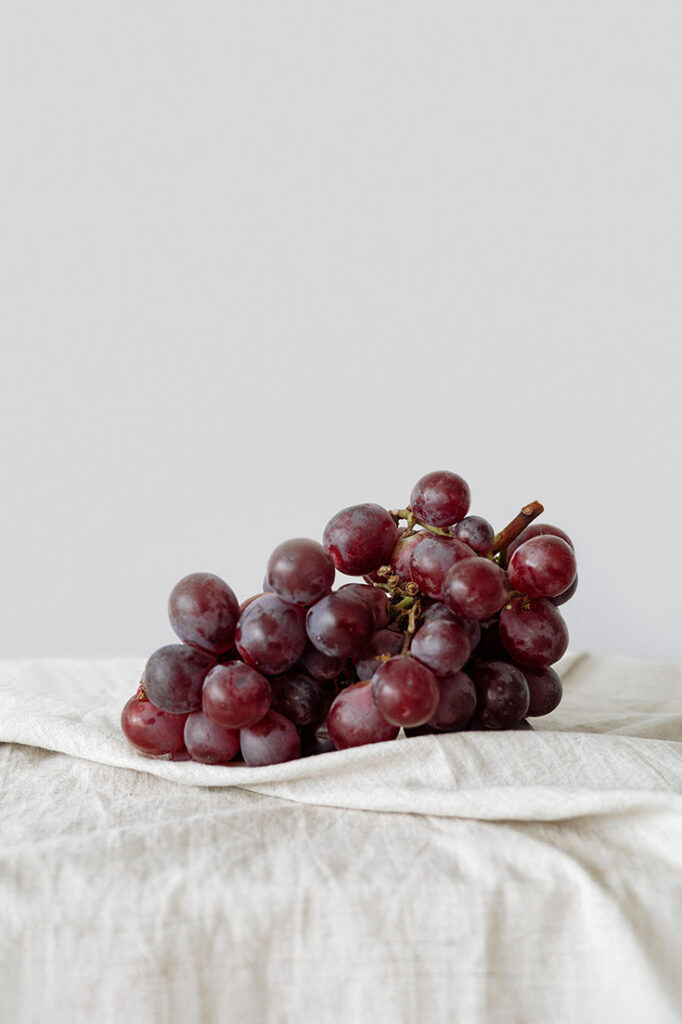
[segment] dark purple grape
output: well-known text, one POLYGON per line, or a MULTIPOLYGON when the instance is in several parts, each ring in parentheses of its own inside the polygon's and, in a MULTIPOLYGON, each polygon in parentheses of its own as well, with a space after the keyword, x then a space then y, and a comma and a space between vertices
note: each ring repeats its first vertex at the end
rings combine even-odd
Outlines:
POLYGON ((325 713, 325 694, 318 684, 309 676, 294 668, 271 679, 272 697, 272 708, 290 720, 299 728, 317 726, 325 713))
POLYGON ((398 528, 388 511, 375 504, 366 503, 348 507, 336 514, 326 525, 323 536, 323 543, 331 555, 337 569, 348 575, 361 576, 371 572, 388 563, 398 537, 398 528))
POLYGON ((284 600, 305 606, 309 606, 331 590, 335 575, 334 563, 329 553, 317 541, 301 538, 284 541, 275 548, 268 562, 266 580, 270 588, 284 600))
POLYGON ((191 574, 180 580, 171 591, 168 604, 168 613, 173 630, 185 643, 196 646, 215 654, 223 653, 233 646, 237 621, 239 617, 239 604, 234 593, 227 583, 213 574, 201 572, 191 574))
POLYGON ((479 516, 467 516, 455 525, 452 530, 453 536, 468 545, 477 555, 486 555, 492 550, 495 534, 493 527, 487 520, 479 516))
POLYGON ((301 668, 314 679, 321 680, 331 680, 337 678, 343 669, 346 662, 345 658, 328 655, 319 650, 308 640, 306 646, 297 664, 301 668))
POLYGON ((527 713, 528 717, 539 717, 550 713, 557 707, 561 700, 563 691, 560 678, 556 671, 550 667, 534 669, 523 667, 522 672, 526 679, 530 693, 530 703, 527 713))
POLYGON ((404 636, 392 630, 382 629, 375 633, 369 642, 354 660, 356 670, 359 680, 370 680, 381 663, 381 655, 393 656, 399 653, 403 646, 404 636))
POLYGON ((457 671, 451 675, 439 678, 438 683, 440 696, 437 709, 427 723, 429 727, 441 732, 459 731, 465 728, 475 711, 477 699, 474 685, 470 677, 462 671, 457 671))
POLYGON ((240 730, 240 745, 245 763, 250 766, 262 766, 280 763, 298 758, 301 751, 301 741, 298 731, 291 721, 276 711, 270 710, 261 720, 240 730))
POLYGON ((428 535, 412 551, 410 566, 411 579, 417 584, 421 592, 435 599, 440 600, 445 578, 451 567, 462 560, 476 558, 474 552, 465 544, 455 539, 437 535, 428 535))
POLYGON ((189 645, 172 644, 161 647, 151 655, 146 664, 144 672, 144 689, 150 701, 164 711, 174 714, 184 714, 200 709, 203 682, 207 674, 216 664, 216 660, 212 655, 189 645))
POLYGON ((571 599, 574 595, 577 589, 578 583, 578 574, 576 573, 573 581, 569 587, 560 594, 550 599, 551 603, 556 607, 559 607, 571 599))
POLYGON ((466 631, 456 623, 443 620, 438 620, 423 624, 414 635, 411 645, 411 654, 437 676, 449 676, 461 669, 471 656, 471 644, 466 631))
POLYGON ((573 543, 566 533, 561 529, 549 524, 534 522, 526 527, 508 546, 506 550, 506 558, 508 563, 515 550, 523 543, 530 539, 540 536, 556 536, 562 539, 574 550, 573 543))
POLYGON ((470 491, 466 482, 457 474, 447 471, 434 471, 423 476, 415 485, 412 491, 410 502, 413 513, 420 522, 439 528, 445 528, 466 517, 470 504, 470 491))
POLYGON ((365 584, 352 583, 341 586, 338 592, 346 592, 351 593, 365 601, 372 611, 374 622, 374 630, 383 629, 389 622, 389 604, 386 592, 379 587, 365 584))
POLYGON ((184 735, 185 746, 191 757, 195 761, 207 764, 223 764, 232 760, 239 750, 239 731, 231 731, 217 724, 209 718, 200 710, 189 715, 185 724, 184 735))
POLYGON ((366 645, 374 631, 374 614, 367 602, 352 593, 338 591, 324 597, 309 609, 306 620, 307 636, 316 648, 326 654, 339 657, 347 657, 355 655, 366 645))
POLYGON ((407 656, 397 656, 381 664, 372 677, 372 691, 377 708, 386 720, 394 725, 412 727, 424 724, 430 719, 437 709, 440 695, 436 675, 415 659, 407 656))
POLYGON ((209 672, 204 681, 202 696, 202 704, 204 713, 219 726, 228 729, 237 729, 249 725, 263 717, 270 707, 271 695, 270 685, 266 677, 256 670, 241 662, 234 662, 224 665, 218 665, 209 672))
POLYGON ((522 672, 514 666, 502 661, 486 662, 478 661, 471 664, 470 673, 476 688, 477 700, 476 715, 486 729, 507 729, 517 724, 527 714, 530 698, 529 687, 522 672))
POLYGON ((567 650, 569 637, 567 627, 560 613, 548 599, 533 599, 526 602, 520 599, 515 599, 508 608, 504 608, 500 616, 500 637, 506 650, 513 660, 520 665, 535 668, 547 667, 560 659, 567 650))
POLYGON ((422 531, 410 535, 406 537, 400 536, 391 554, 390 564, 395 573, 401 578, 403 582, 412 582, 411 569, 411 558, 414 551, 424 538, 428 536, 434 536, 426 531, 422 531))
POLYGON ((476 648, 481 639, 481 625, 477 620, 469 619, 456 615, 440 602, 434 602, 426 611, 423 617, 423 623, 427 623, 432 621, 443 620, 455 622, 465 630, 469 638, 472 650, 476 648))
POLYGON ((530 597, 547 598, 556 597, 565 592, 572 583, 576 573, 576 562, 574 553, 571 547, 559 537, 543 535, 532 538, 517 547, 508 563, 508 576, 512 587, 530 597))
POLYGON ((300 606, 285 602, 276 594, 265 594, 247 606, 239 619, 236 636, 236 646, 243 660, 250 666, 267 675, 273 675, 291 668, 302 654, 306 644, 305 621, 305 612, 300 606))
POLYGON ((336 698, 331 706, 327 720, 328 735, 337 749, 343 749, 368 744, 393 740, 397 737, 400 728, 391 724, 380 714, 373 700, 371 683, 361 682, 343 690, 336 698))
POLYGON ((137 694, 129 699, 122 710, 121 719, 121 727, 124 734, 131 744, 143 753, 156 756, 179 752, 184 749, 184 726, 187 716, 183 714, 171 714, 158 708, 145 696, 144 691, 138 690, 137 694))
POLYGON ((493 562, 481 556, 462 560, 454 565, 447 574, 443 587, 443 602, 456 614, 481 621, 492 617, 505 603, 509 595, 505 573, 493 562))

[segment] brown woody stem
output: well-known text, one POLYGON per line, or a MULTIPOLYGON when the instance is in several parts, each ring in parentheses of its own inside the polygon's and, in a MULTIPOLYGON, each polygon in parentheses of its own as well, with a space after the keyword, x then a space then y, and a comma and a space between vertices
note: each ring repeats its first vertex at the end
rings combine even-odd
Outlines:
POLYGON ((533 501, 522 508, 518 515, 499 533, 495 537, 493 548, 494 553, 505 553, 507 548, 531 522, 541 514, 544 510, 543 505, 538 501, 533 501))

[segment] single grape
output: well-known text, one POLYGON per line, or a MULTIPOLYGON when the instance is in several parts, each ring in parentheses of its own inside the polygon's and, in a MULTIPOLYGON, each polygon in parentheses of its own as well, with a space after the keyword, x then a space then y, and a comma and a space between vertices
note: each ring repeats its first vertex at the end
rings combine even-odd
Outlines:
POLYGON ((382 662, 381 655, 397 655, 403 647, 403 635, 392 630, 382 629, 374 633, 371 639, 354 660, 356 670, 359 680, 369 680, 382 662))
POLYGON ((576 562, 573 550, 565 541, 555 536, 541 535, 526 541, 515 550, 508 564, 508 575, 510 583, 515 589, 532 597, 556 597, 565 592, 572 583, 576 573, 576 562))
POLYGON ((492 617, 507 602, 508 592, 506 577, 501 568, 487 558, 477 557, 465 559, 455 564, 448 573, 443 584, 443 600, 447 607, 456 614, 481 621, 492 617))
POLYGON ((550 599, 551 603, 556 607, 559 607, 571 599, 574 595, 577 589, 578 583, 578 574, 576 573, 573 581, 569 587, 560 594, 550 599))
POLYGON ((389 622, 389 604, 386 592, 379 587, 364 584, 351 583, 340 586, 339 591, 351 593, 365 601, 372 612, 374 620, 374 630, 383 629, 389 622))
POLYGON ((324 529, 323 540, 324 547, 329 551, 337 569, 348 575, 361 576, 371 572, 388 563, 398 537, 398 528, 388 511, 375 504, 366 503, 348 507, 333 516, 324 529))
POLYGON ((406 537, 402 536, 403 530, 391 554, 390 560, 390 564, 395 573, 401 578, 403 582, 412 582, 411 567, 411 557, 417 546, 428 536, 434 536, 426 531, 417 532, 406 537))
POLYGON ((373 611, 366 601, 352 593, 337 591, 324 597, 309 609, 306 619, 306 626, 308 637, 314 646, 326 654, 339 657, 347 657, 355 655, 367 644, 374 630, 374 616, 373 611))
POLYGON ((399 728, 389 723, 380 713, 374 703, 371 684, 367 682, 360 682, 345 689, 338 695, 332 704, 327 719, 328 736, 338 750, 368 744, 393 740, 398 736, 399 728))
POLYGON ((478 555, 486 555, 492 550, 495 534, 493 527, 487 520, 479 516, 467 516, 454 526, 452 532, 454 537, 466 544, 478 555))
POLYGON ((236 637, 236 646, 244 662, 266 675, 273 675, 291 668, 302 654, 306 644, 305 621, 305 611, 300 606, 285 602, 277 595, 268 593, 251 603, 242 614, 238 623, 236 637))
POLYGON ((187 715, 168 713, 158 708, 148 699, 143 690, 138 690, 137 694, 129 699, 122 710, 121 719, 121 727, 124 734, 131 744, 144 753, 156 756, 180 752, 184 747, 184 726, 187 715))
POLYGON ((411 727, 425 724, 437 710, 440 696, 437 679, 433 672, 414 658, 406 656, 398 656, 380 664, 372 678, 372 692, 378 709, 385 719, 394 725, 411 727))
POLYGON ((560 659, 567 650, 569 637, 567 628, 561 614, 551 602, 545 599, 532 599, 527 602, 521 599, 514 599, 508 607, 503 609, 500 616, 500 638, 506 650, 513 660, 520 665, 535 668, 547 667, 560 659))
POLYGON ((433 602, 426 611, 423 617, 423 623, 427 623, 432 621, 443 620, 455 622, 463 628, 469 637, 472 651, 476 648, 481 639, 481 625, 477 620, 469 619, 456 615, 440 602, 433 602))
POLYGON ((270 707, 271 695, 270 685, 266 677, 256 670, 241 662, 234 662, 224 665, 218 665, 209 672, 204 681, 202 695, 202 705, 204 713, 219 726, 228 729, 237 729, 249 725, 263 717, 270 707))
POLYGON ((150 656, 144 670, 144 689, 150 701, 162 710, 174 714, 185 714, 201 708, 201 696, 203 683, 207 673, 216 665, 216 658, 204 651, 188 645, 173 644, 161 647, 150 656))
POLYGON ((191 756, 192 760, 207 764, 223 764, 232 760, 239 751, 239 732, 229 730, 217 724, 200 710, 189 715, 185 724, 184 739, 187 750, 191 756))
POLYGON ((267 564, 266 579, 272 591, 276 593, 284 600, 305 606, 309 606, 331 590, 335 575, 334 563, 329 553, 317 541, 301 538, 284 541, 275 548, 267 564))
POLYGON ((508 563, 517 548, 528 540, 540 536, 556 536, 562 539, 574 550, 573 543, 566 533, 558 527, 543 523, 533 522, 526 527, 508 546, 506 550, 506 558, 508 563))
POLYGON ((315 680, 331 680, 337 678, 342 671, 346 662, 345 658, 328 655, 319 650, 308 640, 306 646, 296 665, 301 668, 315 680))
POLYGON ((439 696, 439 702, 436 710, 428 722, 428 726, 440 732, 450 732, 464 729, 474 713, 477 701, 475 687, 470 677, 462 671, 458 671, 453 674, 438 678, 439 696))
POLYGON ((428 535, 412 551, 410 562, 411 579, 417 584, 421 592, 440 601, 445 577, 453 565, 463 560, 475 558, 475 553, 465 544, 455 539, 437 535, 428 535))
POLYGON ((471 644, 466 631, 458 624, 444 620, 427 622, 415 633, 411 645, 411 654, 437 676, 450 676, 461 669, 471 656, 471 644))
POLYGON ((418 521, 439 528, 445 528, 466 517, 470 504, 470 489, 461 476, 448 471, 434 471, 420 478, 413 488, 410 501, 412 510, 418 521))
POLYGON ((524 718, 528 710, 530 699, 529 687, 522 672, 514 666, 502 661, 477 661, 471 665, 470 673, 476 688, 477 700, 477 716, 487 729, 506 729, 515 725, 524 718))
POLYGON ((240 730, 240 745, 245 763, 250 766, 262 766, 280 763, 298 758, 301 751, 301 739, 295 726, 289 719, 271 709, 261 720, 240 730))
POLYGON ((215 654, 223 653, 233 646, 237 621, 239 616, 239 604, 233 590, 219 577, 209 573, 200 572, 188 575, 177 583, 171 592, 168 604, 168 612, 172 628, 184 643, 196 646, 215 654))
POLYGON ((297 728, 317 726, 323 717, 325 709, 325 694, 318 684, 308 675, 294 668, 271 679, 270 683, 272 690, 272 708, 290 720, 297 728))
POLYGON ((523 667, 522 672, 526 679, 530 693, 530 703, 527 713, 528 717, 539 717, 550 713, 557 707, 561 700, 563 692, 560 678, 556 671, 550 667, 534 669, 523 667))

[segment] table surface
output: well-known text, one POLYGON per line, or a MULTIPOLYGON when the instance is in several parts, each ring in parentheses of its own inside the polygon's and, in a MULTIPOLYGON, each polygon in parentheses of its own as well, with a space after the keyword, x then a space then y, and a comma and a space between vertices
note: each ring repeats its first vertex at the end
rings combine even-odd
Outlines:
POLYGON ((0 983, 6 1020, 97 1021, 449 1022, 680 1021, 682 1002, 682 665, 674 662, 570 655, 561 664, 565 700, 552 715, 534 721, 534 732, 464 733, 401 740, 264 768, 208 766, 141 757, 127 745, 117 726, 122 703, 136 689, 141 661, 0 661, 0 983))

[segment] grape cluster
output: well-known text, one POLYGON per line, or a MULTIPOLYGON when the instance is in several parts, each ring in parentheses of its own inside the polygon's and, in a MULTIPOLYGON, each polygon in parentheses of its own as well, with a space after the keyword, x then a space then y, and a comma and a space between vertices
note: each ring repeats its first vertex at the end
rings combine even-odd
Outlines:
POLYGON ((124 706, 121 721, 124 734, 141 753, 216 764, 268 765, 331 750, 396 739, 402 727, 406 734, 530 728, 526 717, 549 714, 562 699, 561 681, 552 666, 566 651, 569 635, 559 607, 572 596, 578 583, 572 540, 558 528, 533 522, 543 507, 534 501, 497 535, 487 520, 469 513, 470 489, 461 476, 445 470, 424 475, 414 486, 408 507, 391 512, 370 502, 348 507, 335 514, 323 530, 323 543, 299 538, 282 542, 269 557, 262 591, 240 604, 230 586, 212 573, 194 573, 180 580, 169 597, 169 620, 181 642, 160 647, 148 659, 138 691, 124 706), (364 578, 333 589, 336 572, 364 578))

